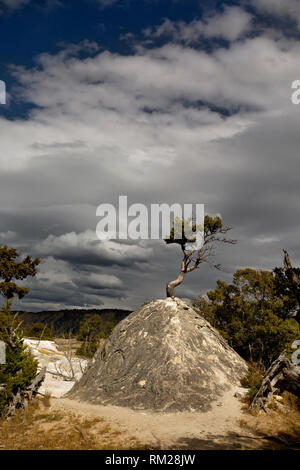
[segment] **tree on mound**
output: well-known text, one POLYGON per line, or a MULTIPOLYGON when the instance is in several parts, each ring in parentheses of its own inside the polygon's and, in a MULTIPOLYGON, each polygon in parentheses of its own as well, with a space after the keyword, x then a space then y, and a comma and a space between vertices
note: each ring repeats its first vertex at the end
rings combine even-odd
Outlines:
POLYGON ((186 274, 198 269, 200 264, 205 262, 220 270, 220 264, 216 264, 212 260, 214 253, 215 244, 219 242, 224 243, 235 244, 237 240, 228 239, 225 235, 231 228, 224 225, 221 218, 219 216, 213 217, 206 215, 204 219, 203 238, 202 246, 195 249, 188 249, 188 244, 196 242, 196 235, 189 235, 192 233, 196 233, 202 229, 188 221, 183 221, 179 219, 175 219, 169 235, 163 240, 168 244, 178 244, 181 248, 183 256, 178 277, 174 280, 167 283, 166 289, 167 297, 174 297, 174 289, 182 283, 186 274))
MULTIPOLYGON (((248 369, 246 364, 215 329, 186 303, 174 297, 174 290, 183 280, 186 274, 198 268, 201 262, 210 262, 215 242, 236 243, 224 236, 230 228, 224 226, 220 217, 205 216, 203 245, 198 249, 189 249, 194 240, 198 228, 187 221, 175 219, 169 236, 164 240, 168 244, 179 244, 183 253, 183 258, 178 279, 167 284, 167 299, 148 302, 120 322, 114 329, 104 345, 99 348, 91 365, 69 393, 69 396, 96 403, 130 407, 136 409, 149 409, 157 411, 206 411, 212 407, 213 402, 222 400, 225 393, 240 384, 241 377, 245 375, 248 369)), ((219 269, 219 264, 212 264, 219 269)))
POLYGON ((31 354, 24 346, 20 332, 20 324, 17 323, 17 318, 11 314, 11 303, 15 295, 21 298, 28 293, 28 289, 17 285, 14 280, 23 280, 30 276, 35 276, 37 267, 40 261, 39 259, 33 259, 29 256, 18 262, 19 253, 15 249, 0 245, 0 291, 6 302, 0 312, 0 340, 5 346, 5 357, 0 366, 0 417, 13 399, 30 385, 37 373, 37 363, 31 354))
POLYGON ((248 372, 246 364, 214 328, 187 304, 176 298, 168 298, 149 302, 117 324, 104 345, 99 348, 91 365, 70 392, 68 396, 96 403, 130 407, 136 409, 149 409, 157 411, 207 411, 215 404, 222 404, 223 397, 226 392, 232 393, 232 389, 239 384, 240 378, 248 372))

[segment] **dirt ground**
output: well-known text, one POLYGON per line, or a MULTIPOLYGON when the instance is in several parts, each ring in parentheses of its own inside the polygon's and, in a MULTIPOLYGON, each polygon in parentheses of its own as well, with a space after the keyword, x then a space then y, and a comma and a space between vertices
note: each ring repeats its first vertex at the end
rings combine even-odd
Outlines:
POLYGON ((141 449, 150 450, 272 450, 300 449, 300 411, 292 404, 280 405, 281 411, 272 406, 267 414, 260 413, 252 415, 245 411, 245 405, 230 391, 222 400, 223 405, 218 403, 208 412, 155 413, 148 411, 136 411, 123 407, 95 405, 67 398, 52 398, 44 395, 30 403, 26 413, 26 420, 23 412, 19 411, 13 420, 9 421, 2 419, 0 423, 0 450, 137 450, 141 449))
POLYGON ((247 422, 247 416, 242 409, 242 404, 230 391, 224 398, 222 406, 215 405, 212 410, 205 413, 188 412, 174 413, 154 413, 146 411, 135 411, 128 408, 96 405, 65 398, 51 400, 51 410, 66 413, 71 413, 79 418, 84 417, 89 420, 100 419, 109 424, 114 429, 120 431, 120 437, 133 436, 139 440, 145 448, 168 449, 223 449, 281 449, 286 447, 282 443, 276 440, 263 438, 245 427, 243 423, 247 422))

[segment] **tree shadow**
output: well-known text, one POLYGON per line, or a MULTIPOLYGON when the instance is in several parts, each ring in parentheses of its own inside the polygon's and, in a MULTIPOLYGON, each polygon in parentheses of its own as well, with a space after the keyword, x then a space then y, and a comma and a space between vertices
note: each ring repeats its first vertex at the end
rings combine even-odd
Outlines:
POLYGON ((285 442, 278 438, 271 436, 249 435, 242 435, 235 433, 228 433, 226 436, 209 435, 204 438, 191 438, 183 437, 177 440, 171 448, 175 450, 300 450, 300 443, 291 443, 285 442))

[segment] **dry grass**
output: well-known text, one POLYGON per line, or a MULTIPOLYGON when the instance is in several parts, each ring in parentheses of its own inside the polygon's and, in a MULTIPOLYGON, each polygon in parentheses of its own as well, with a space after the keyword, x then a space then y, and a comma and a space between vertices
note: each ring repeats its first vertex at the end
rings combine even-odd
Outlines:
POLYGON ((71 414, 59 411, 51 411, 50 397, 43 397, 32 402, 29 406, 26 416, 26 422, 22 424, 23 416, 20 412, 12 421, 0 421, 0 450, 126 450, 151 449, 151 447, 143 445, 134 436, 124 435, 118 430, 114 429, 101 418, 88 419, 71 414))
POLYGON ((293 395, 285 391, 279 399, 280 401, 274 398, 267 404, 267 414, 263 410, 245 414, 245 419, 240 421, 240 425, 245 429, 259 436, 264 436, 280 443, 285 447, 292 448, 300 448, 300 401, 293 395))
POLYGON ((46 394, 41 396, 40 400, 44 407, 49 408, 50 408, 51 404, 50 397, 51 399, 51 394, 48 392, 46 392, 46 394))
POLYGON ((248 406, 251 403, 254 397, 258 391, 261 385, 263 378, 264 374, 263 370, 259 368, 258 364, 257 364, 253 362, 249 362, 248 365, 248 372, 241 380, 241 385, 244 387, 249 389, 244 401, 248 406))

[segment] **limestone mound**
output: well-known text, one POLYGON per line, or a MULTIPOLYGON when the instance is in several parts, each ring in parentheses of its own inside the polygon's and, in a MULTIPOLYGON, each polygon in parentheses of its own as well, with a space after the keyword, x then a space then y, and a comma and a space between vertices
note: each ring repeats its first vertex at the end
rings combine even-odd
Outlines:
POLYGON ((168 412, 181 411, 206 411, 210 409, 213 401, 220 400, 224 393, 239 384, 239 380, 247 371, 247 366, 244 360, 233 350, 219 333, 187 304, 179 299, 167 299, 149 302, 120 322, 115 328, 106 343, 96 353, 94 361, 68 395, 95 404, 107 404, 133 408, 168 412))

